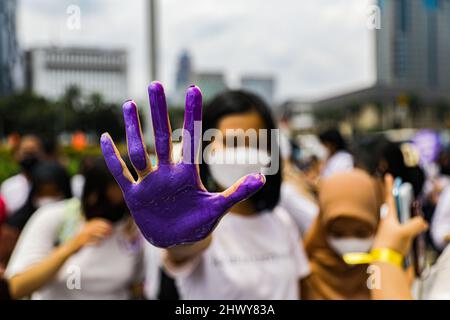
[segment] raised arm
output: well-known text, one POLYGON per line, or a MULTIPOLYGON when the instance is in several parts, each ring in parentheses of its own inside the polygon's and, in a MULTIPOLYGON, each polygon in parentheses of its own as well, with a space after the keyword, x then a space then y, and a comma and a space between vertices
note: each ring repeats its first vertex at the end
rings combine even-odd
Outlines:
MULTIPOLYGON (((409 253, 414 238, 419 234, 427 229, 427 223, 420 217, 415 217, 404 224, 400 224, 397 217, 397 211, 394 198, 392 193, 393 185, 393 179, 389 174, 385 180, 386 195, 385 198, 385 214, 380 221, 373 247, 374 250, 382 250, 387 253, 385 256, 389 255, 399 257, 399 261, 409 253)), ((412 297, 406 273, 403 269, 401 263, 392 263, 388 257, 381 259, 377 259, 371 264, 378 268, 380 277, 380 287, 372 287, 371 294, 373 299, 380 300, 392 299, 399 300, 410 300, 412 297)))
POLYGON ((201 123, 202 97, 200 89, 195 86, 189 87, 186 94, 185 114, 182 147, 182 158, 175 164, 172 159, 171 132, 164 89, 160 83, 154 81, 148 89, 155 140, 155 147, 158 160, 157 166, 152 169, 144 142, 136 104, 132 101, 126 101, 123 107, 129 157, 138 175, 138 180, 134 181, 108 134, 101 135, 101 147, 108 167, 122 189, 126 203, 136 223, 147 240, 157 247, 170 248, 181 245, 185 246, 170 250, 175 260, 182 260, 208 245, 207 239, 225 213, 235 204, 248 198, 263 186, 265 182, 264 176, 258 173, 245 176, 228 189, 220 193, 211 193, 206 190, 199 177, 199 157, 201 141, 201 123))

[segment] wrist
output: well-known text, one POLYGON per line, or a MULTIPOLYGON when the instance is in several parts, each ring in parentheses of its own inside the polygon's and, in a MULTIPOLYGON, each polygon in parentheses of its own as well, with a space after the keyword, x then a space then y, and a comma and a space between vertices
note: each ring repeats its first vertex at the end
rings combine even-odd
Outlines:
POLYGON ((366 264, 381 263, 388 263, 397 266, 402 267, 403 263, 403 255, 397 251, 389 248, 383 247, 376 247, 369 253, 349 253, 344 255, 343 258, 346 263, 350 265, 366 264))
POLYGON ((82 245, 83 246, 81 241, 78 236, 68 241, 64 246, 64 247, 70 255, 76 252, 81 249, 82 245))
POLYGON ((403 266, 404 255, 398 251, 390 248, 384 247, 385 248, 379 247, 372 249, 371 253, 373 260, 373 262, 378 262, 387 263, 401 267, 403 266))

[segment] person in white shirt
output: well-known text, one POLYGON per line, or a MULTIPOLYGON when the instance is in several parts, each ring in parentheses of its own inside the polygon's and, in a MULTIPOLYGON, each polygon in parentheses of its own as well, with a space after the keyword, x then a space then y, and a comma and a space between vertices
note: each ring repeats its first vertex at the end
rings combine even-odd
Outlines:
POLYGON ((87 172, 83 196, 81 202, 76 198, 59 202, 42 207, 34 214, 25 227, 21 235, 5 272, 6 277, 10 278, 24 271, 33 264, 41 261, 50 254, 56 245, 61 245, 72 239, 87 222, 95 218, 104 218, 113 224, 112 230, 109 236, 98 245, 85 247, 70 257, 64 264, 56 275, 54 280, 44 286, 33 294, 32 299, 128 299, 132 297, 131 290, 132 286, 143 282, 144 275, 142 238, 128 213, 121 191, 107 170, 103 161, 99 161, 96 165, 87 172))
POLYGON ((3 198, 5 202, 8 215, 12 215, 14 213, 24 205, 28 197, 31 188, 30 181, 30 176, 33 166, 39 162, 44 156, 44 150, 42 142, 39 138, 33 135, 28 135, 23 137, 15 154, 15 158, 21 168, 21 172, 5 180, 0 187, 0 194, 3 198))
POLYGON ((448 185, 441 193, 434 213, 432 219, 431 225, 430 232, 434 245, 440 250, 444 250, 448 244, 450 240, 450 188, 448 185))
MULTIPOLYGON (((281 182, 281 173, 279 169, 275 175, 266 175, 266 185, 249 199, 233 206, 228 214, 224 216, 216 228, 208 238, 193 244, 173 247, 164 250, 163 263, 169 274, 175 278, 181 299, 300 299, 300 281, 309 275, 309 266, 297 227, 286 212, 278 206, 281 182)), ((227 129, 241 129, 245 132, 249 129, 276 129, 269 110, 261 99, 254 95, 243 91, 229 91, 218 96, 204 109, 203 130, 218 128, 224 135, 227 129)), ((200 165, 200 174, 203 182, 208 190, 224 190, 242 176, 254 172, 256 165, 214 162, 212 158, 218 159, 232 152, 239 158, 246 158, 243 153, 260 153, 264 151, 250 147, 223 145, 223 141, 214 140, 210 154, 206 155, 208 164, 204 162, 200 165)), ((270 151, 277 155, 273 146, 269 140, 270 151)), ((272 157, 271 161, 280 161, 272 157)))
POLYGON ((27 297, 48 283, 53 280, 54 276, 71 256, 85 246, 98 244, 102 239, 107 237, 111 231, 111 224, 105 220, 100 218, 90 220, 74 238, 64 244, 57 247, 46 257, 41 261, 31 266, 24 271, 19 273, 8 279, 3 278, 3 274, 4 270, 0 268, 0 300, 22 299, 27 297))
POLYGON ((294 300, 299 298, 299 281, 309 275, 309 269, 307 257, 300 245, 300 237, 296 226, 290 219, 289 215, 279 206, 270 211, 261 212, 247 216, 231 212, 226 215, 213 233, 209 246, 200 254, 181 265, 176 265, 169 259, 166 263, 166 267, 170 274, 175 277, 180 294, 183 299, 230 299, 234 300, 249 299, 289 299, 294 300))
POLYGON ((319 138, 321 142, 327 150, 328 156, 320 177, 325 178, 329 177, 334 174, 348 171, 352 170, 354 166, 353 156, 347 151, 347 146, 345 141, 339 131, 335 129, 330 129, 320 134, 319 138))

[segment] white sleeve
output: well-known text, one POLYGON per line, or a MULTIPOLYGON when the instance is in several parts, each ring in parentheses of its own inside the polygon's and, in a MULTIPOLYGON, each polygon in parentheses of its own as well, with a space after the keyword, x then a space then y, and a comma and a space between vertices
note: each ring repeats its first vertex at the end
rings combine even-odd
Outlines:
POLYGON ((50 254, 54 247, 58 231, 64 219, 64 202, 46 206, 36 211, 32 216, 26 225, 21 234, 12 255, 5 272, 6 277, 10 278, 16 274, 24 271, 31 265, 40 261, 50 254))
POLYGON ((288 212, 299 229, 302 236, 306 234, 313 222, 317 216, 319 210, 317 205, 308 199, 304 197, 297 191, 295 186, 290 183, 283 183, 281 187, 280 202, 280 206, 284 208, 288 212))
POLYGON ((447 244, 445 240, 446 236, 450 235, 450 187, 446 187, 441 194, 436 208, 432 220, 430 232, 435 245, 440 249, 443 250, 447 244))
POLYGON ((144 246, 145 268, 145 275, 144 290, 145 294, 148 299, 157 299, 157 295, 159 291, 160 283, 160 269, 162 266, 162 259, 161 257, 162 253, 162 249, 155 247, 146 241, 145 240, 144 246))
POLYGON ((450 300, 450 245, 441 255, 436 263, 433 267, 434 278, 429 292, 427 297, 424 297, 428 300, 450 300))

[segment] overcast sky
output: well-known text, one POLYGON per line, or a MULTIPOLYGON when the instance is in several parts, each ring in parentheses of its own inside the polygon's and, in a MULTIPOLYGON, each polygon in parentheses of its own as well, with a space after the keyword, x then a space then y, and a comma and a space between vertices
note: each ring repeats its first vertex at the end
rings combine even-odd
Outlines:
MULTIPOLYGON (((366 25, 370 0, 279 0, 275 1, 259 0, 160 0, 158 17, 160 24, 159 36, 160 40, 160 79, 169 90, 174 87, 174 75, 179 54, 184 48, 191 52, 195 69, 202 71, 224 71, 231 86, 237 85, 240 74, 273 74, 277 81, 276 95, 278 102, 290 98, 313 99, 370 85, 374 82, 373 50, 372 35, 366 25)), ((25 48, 46 45, 78 45, 125 48, 129 51, 129 97, 138 100, 144 99, 148 82, 147 67, 146 23, 145 0, 19 0, 18 28, 20 45, 25 48), (70 4, 78 5, 81 10, 81 30, 69 30, 66 26, 68 15, 66 11, 70 4)))

